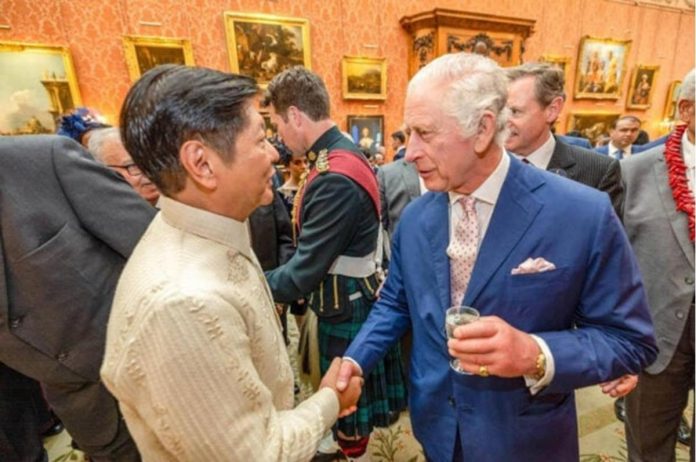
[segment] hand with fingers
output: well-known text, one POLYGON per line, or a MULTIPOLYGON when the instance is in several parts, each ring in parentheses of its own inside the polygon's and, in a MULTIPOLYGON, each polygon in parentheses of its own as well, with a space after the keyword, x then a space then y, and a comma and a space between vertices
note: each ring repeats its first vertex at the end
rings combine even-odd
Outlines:
POLYGON ((346 378, 346 373, 343 369, 344 362, 339 358, 334 358, 329 368, 321 381, 319 388, 327 387, 333 389, 336 393, 339 400, 339 418, 348 416, 357 410, 357 403, 360 397, 362 388, 363 380, 360 375, 348 375, 346 378))
POLYGON ((628 374, 608 382, 600 383, 600 387, 603 393, 607 394, 613 398, 617 398, 625 396, 631 392, 637 385, 638 381, 638 376, 636 375, 628 374))
POLYGON ((460 361, 461 368, 470 373, 485 376, 492 375, 511 378, 527 375, 532 377, 537 371, 537 361, 540 351, 540 347, 532 336, 515 328, 497 316, 485 316, 475 322, 457 327, 454 331, 454 337, 448 341, 449 354, 460 361))

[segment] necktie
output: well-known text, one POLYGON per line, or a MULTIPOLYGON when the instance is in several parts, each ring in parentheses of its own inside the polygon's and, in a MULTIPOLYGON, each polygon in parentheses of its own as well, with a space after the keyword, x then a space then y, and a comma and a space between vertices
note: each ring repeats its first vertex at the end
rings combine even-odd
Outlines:
POLYGON ((449 249, 450 265, 450 278, 451 300, 452 306, 456 306, 460 305, 466 291, 473 269, 476 259, 478 246, 479 234, 478 222, 474 205, 476 200, 472 197, 462 197, 458 202, 464 211, 463 216, 455 225, 452 241, 449 249))
POLYGON ((624 151, 621 149, 619 149, 615 151, 615 153, 616 159, 621 160, 622 160, 624 155, 624 151))
POLYGON ((521 158, 522 162, 528 165, 533 165, 528 159, 524 158, 521 158))

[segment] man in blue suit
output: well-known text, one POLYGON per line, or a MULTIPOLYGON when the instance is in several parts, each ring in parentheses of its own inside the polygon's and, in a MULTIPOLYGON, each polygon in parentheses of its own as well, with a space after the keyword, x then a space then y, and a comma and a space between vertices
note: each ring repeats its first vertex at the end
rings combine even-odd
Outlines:
POLYGON ((578 460, 578 444, 574 389, 638 372, 656 357, 656 346, 641 280, 632 251, 607 195, 567 179, 527 166, 506 154, 502 147, 506 122, 506 78, 495 62, 477 55, 462 53, 441 56, 419 71, 408 86, 404 117, 411 134, 405 158, 416 166, 430 192, 412 202, 404 212, 394 237, 389 276, 365 324, 346 352, 339 383, 353 375, 368 373, 388 348, 411 326, 414 334, 410 370, 410 407, 414 432, 430 461, 484 460, 489 461, 578 460), (447 307, 460 304, 475 307, 481 314, 480 320, 457 328, 448 344, 444 327, 447 307), (475 249, 473 268, 461 267, 461 247, 475 249), (470 375, 455 373, 448 365, 453 355, 470 375), (465 227, 470 236, 467 240, 459 231, 465 227))

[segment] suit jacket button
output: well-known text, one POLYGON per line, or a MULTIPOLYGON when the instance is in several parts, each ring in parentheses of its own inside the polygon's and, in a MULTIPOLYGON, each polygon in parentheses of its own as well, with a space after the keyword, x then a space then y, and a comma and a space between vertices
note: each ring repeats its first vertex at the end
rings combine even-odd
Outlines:
POLYGON ((687 284, 692 285, 694 284, 694 277, 690 275, 688 276, 686 276, 685 279, 684 279, 687 284))
POLYGON ((449 396, 448 399, 448 403, 453 407, 455 407, 455 401, 453 397, 451 396, 449 396))
POLYGON ((675 315, 678 318, 676 319, 682 320, 684 317, 684 313, 681 311, 677 311, 675 315))
POLYGON ((14 329, 18 328, 22 323, 22 317, 18 317, 10 319, 10 327, 14 329))
POLYGON ((68 357, 68 353, 64 351, 63 351, 59 353, 57 357, 58 361, 62 362, 66 361, 68 357))

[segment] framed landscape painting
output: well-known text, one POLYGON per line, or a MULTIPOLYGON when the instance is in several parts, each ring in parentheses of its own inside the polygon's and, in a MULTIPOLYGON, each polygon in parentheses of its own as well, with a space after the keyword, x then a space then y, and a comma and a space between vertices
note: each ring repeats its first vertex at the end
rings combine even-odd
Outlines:
POLYGON ((48 45, 13 42, 0 42, 0 135, 42 134, 55 132, 57 118, 82 104, 70 51, 67 47, 48 45))
POLYGON ((630 109, 647 109, 651 106, 652 96, 656 81, 659 66, 655 66, 637 65, 633 72, 628 94, 626 107, 630 109))
POLYGON ((342 61, 342 83, 343 97, 346 99, 363 99, 386 100, 386 59, 382 58, 375 58, 353 57, 345 56, 342 61))
POLYGON ((353 140, 361 150, 374 154, 379 146, 384 145, 384 119, 382 115, 360 116, 362 115, 349 115, 347 118, 347 130, 353 140))
POLYGON ((599 138, 603 135, 608 135, 610 129, 614 121, 618 119, 620 115, 619 113, 599 112, 578 112, 569 114, 566 132, 573 131, 579 131, 583 137, 588 138, 594 147, 599 138))
POLYGON ((249 76, 255 79, 263 89, 275 75, 292 66, 299 65, 311 69, 311 59, 309 35, 309 24, 306 19, 260 14, 248 14, 232 12, 225 12, 224 19, 227 43, 231 71, 249 76))
POLYGON ((189 40, 173 38, 140 36, 125 36, 123 39, 125 55, 129 73, 131 80, 135 81, 145 72, 159 65, 166 64, 171 64, 194 65, 193 53, 191 44, 189 40))
POLYGON ((619 99, 623 82, 626 71, 626 64, 631 41, 626 40, 603 39, 586 36, 581 39, 578 55, 574 95, 575 99, 619 99))

